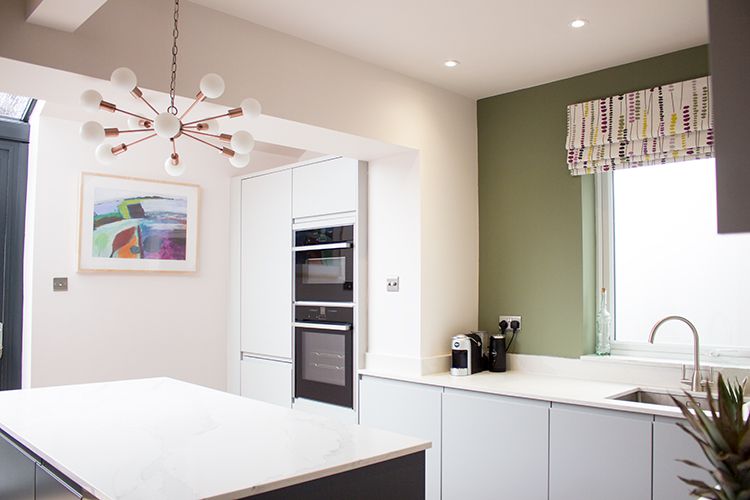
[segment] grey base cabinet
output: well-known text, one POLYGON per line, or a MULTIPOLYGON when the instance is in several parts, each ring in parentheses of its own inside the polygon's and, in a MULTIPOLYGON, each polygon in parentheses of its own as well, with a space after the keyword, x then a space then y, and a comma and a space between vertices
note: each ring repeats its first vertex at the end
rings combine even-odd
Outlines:
POLYGON ((709 466, 708 462, 696 441, 677 425, 678 421, 686 424, 686 420, 680 420, 664 417, 656 416, 653 427, 653 500, 680 500, 694 498, 690 496, 691 487, 681 481, 679 477, 702 480, 711 485, 713 480, 707 472, 686 465, 677 460, 689 460, 705 467, 709 466))
POLYGON ((35 463, 32 457, 31 457, 0 435, 0 499, 9 500, 28 500, 34 498, 35 483, 35 463))
POLYGON ((495 500, 499 499, 536 500, 547 498, 548 448, 548 424, 550 403, 447 389, 443 395, 443 500, 495 500))
POLYGON ((648 415, 558 404, 553 403, 550 411, 549 472, 549 500, 569 500, 582 498, 616 500, 638 500, 651 498, 652 473, 651 440, 653 416, 648 415))
MULTIPOLYGON (((359 386, 359 412, 359 424, 432 441, 432 447, 425 452, 425 498, 429 500, 441 500, 441 400, 443 388, 370 377, 362 377, 359 386)), ((387 493, 383 492, 383 498, 388 498, 387 493)))
POLYGON ((69 484, 37 459, 0 432, 0 499, 5 500, 81 500, 85 498, 73 485, 69 484))

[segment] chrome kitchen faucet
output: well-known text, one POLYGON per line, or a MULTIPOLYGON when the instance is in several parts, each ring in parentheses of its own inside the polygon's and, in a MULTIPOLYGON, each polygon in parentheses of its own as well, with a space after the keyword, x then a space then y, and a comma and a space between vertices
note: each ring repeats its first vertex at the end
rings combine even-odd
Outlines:
POLYGON ((692 330, 694 344, 693 347, 694 371, 692 376, 691 385, 691 390, 695 392, 702 392, 707 381, 703 380, 700 367, 699 352, 699 335, 697 330, 693 323, 681 316, 674 315, 670 315, 658 321, 652 328, 649 335, 648 342, 653 344, 656 332, 665 322, 672 320, 678 320, 684 322, 692 330))

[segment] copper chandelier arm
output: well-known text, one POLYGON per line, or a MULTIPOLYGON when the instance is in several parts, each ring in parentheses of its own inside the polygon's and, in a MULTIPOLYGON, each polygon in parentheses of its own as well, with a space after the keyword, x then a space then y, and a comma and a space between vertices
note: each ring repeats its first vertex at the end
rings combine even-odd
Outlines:
POLYGON ((116 107, 113 111, 122 113, 145 121, 152 122, 154 120, 131 112, 126 111, 122 109, 116 107))
POLYGON ((182 121, 188 114, 198 103, 203 101, 204 99, 205 101, 205 96, 202 91, 199 91, 191 105, 187 108, 179 118, 182 121))
POLYGON ((210 120, 223 118, 226 117, 231 117, 233 118, 242 115, 242 108, 232 108, 226 112, 226 113, 196 120, 189 122, 183 124, 183 127, 196 124, 201 122, 205 122, 210 120))
POLYGON ((191 130, 190 134, 197 134, 218 139, 222 142, 227 143, 231 141, 233 137, 229 134, 213 134, 202 132, 198 130, 191 130))
POLYGON ((141 142, 143 142, 157 136, 155 133, 142 138, 141 138, 130 143, 125 144, 126 148, 132 146, 141 142))
POLYGON ((204 144, 220 151, 224 151, 222 150, 224 149, 211 143, 194 136, 189 133, 188 133, 183 130, 181 134, 192 139, 196 141, 200 142, 204 144))
POLYGON ((143 129, 136 129, 122 130, 116 129, 118 134, 132 133, 151 132, 153 133, 153 129, 145 128, 143 129))
POLYGON ((142 94, 138 97, 157 115, 160 113, 148 102, 148 101, 142 94))

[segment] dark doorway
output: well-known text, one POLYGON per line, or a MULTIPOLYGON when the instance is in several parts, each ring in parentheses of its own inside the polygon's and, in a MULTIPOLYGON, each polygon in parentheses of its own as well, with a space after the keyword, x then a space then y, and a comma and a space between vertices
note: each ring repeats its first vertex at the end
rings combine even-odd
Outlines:
MULTIPOLYGON (((2 348, 0 360, 0 390, 21 388, 22 336, 23 279, 24 236, 28 158, 29 124, 23 120, 16 121, 0 119, 0 285, 0 336, 2 348)), ((24 118, 28 120, 28 113, 24 118)))

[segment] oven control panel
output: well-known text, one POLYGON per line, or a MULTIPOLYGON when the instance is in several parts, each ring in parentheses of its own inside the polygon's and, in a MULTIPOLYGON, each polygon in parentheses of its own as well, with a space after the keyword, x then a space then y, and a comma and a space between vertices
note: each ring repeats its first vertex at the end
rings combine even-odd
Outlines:
POLYGON ((333 306, 295 306, 295 321, 300 322, 308 321, 311 322, 324 322, 347 323, 351 324, 353 321, 353 308, 349 307, 333 306))

